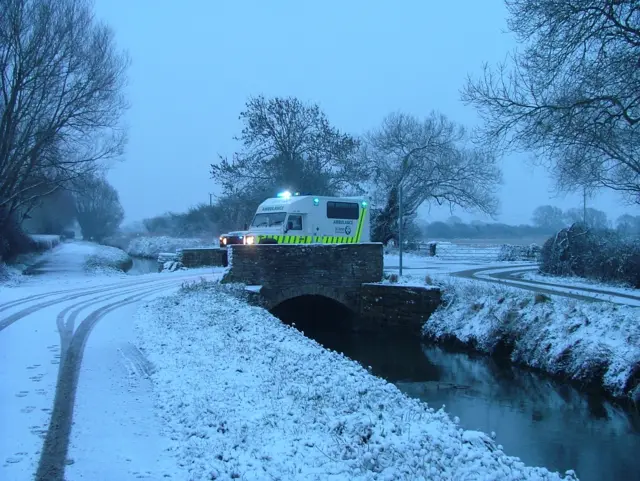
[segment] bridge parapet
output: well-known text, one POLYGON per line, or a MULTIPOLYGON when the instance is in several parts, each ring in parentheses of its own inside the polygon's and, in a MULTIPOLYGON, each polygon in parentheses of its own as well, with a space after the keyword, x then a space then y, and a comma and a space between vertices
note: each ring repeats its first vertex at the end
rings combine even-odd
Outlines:
POLYGON ((361 286, 366 283, 381 282, 383 275, 383 247, 381 243, 363 243, 365 244, 311 245, 264 244, 260 245, 233 245, 229 247, 229 270, 222 282, 237 282, 249 285, 263 285, 261 292, 269 310, 288 299, 305 295, 319 295, 333 299, 358 312, 359 308, 361 286))

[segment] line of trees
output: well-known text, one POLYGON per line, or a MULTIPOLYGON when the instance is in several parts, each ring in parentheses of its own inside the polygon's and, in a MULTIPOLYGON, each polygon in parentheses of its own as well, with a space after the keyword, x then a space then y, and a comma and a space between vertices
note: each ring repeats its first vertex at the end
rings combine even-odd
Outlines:
MULTIPOLYGON (((258 96, 249 98, 240 117, 244 127, 237 139, 243 147, 230 158, 221 157, 211 165, 210 175, 223 190, 212 208, 200 207, 201 212, 209 211, 209 218, 220 230, 241 228, 251 217, 260 202, 284 189, 328 195, 348 195, 367 194, 373 200, 375 236, 385 240, 396 237, 398 220, 397 196, 401 186, 403 194, 403 221, 409 230, 415 219, 418 208, 426 203, 455 206, 492 215, 497 214, 498 206, 496 192, 501 176, 496 157, 491 149, 474 147, 465 128, 439 113, 433 112, 423 119, 400 112, 392 113, 382 120, 380 127, 358 137, 340 131, 330 124, 325 114, 317 104, 305 103, 294 97, 273 97, 258 96)), ((163 223, 179 216, 167 214, 163 223)))
MULTIPOLYGON (((122 155, 127 134, 120 120, 127 106, 123 92, 129 63, 127 55, 116 48, 112 29, 95 19, 91 0, 0 0, 0 256, 7 256, 20 250, 28 242, 21 232, 23 223, 32 213, 42 221, 40 229, 57 231, 76 216, 85 230, 86 199, 97 188, 110 192, 102 173, 109 161, 122 155)), ((93 228, 87 227, 88 237, 101 236, 93 228)), ((111 194, 109 202, 112 207, 120 202, 111 194)))
MULTIPOLYGON (((604 188, 619 192, 630 203, 640 205, 640 76, 637 61, 640 56, 640 8, 635 0, 506 0, 509 26, 521 47, 512 53, 508 61, 496 67, 485 66, 480 78, 469 77, 461 93, 463 101, 476 108, 484 121, 480 128, 470 132, 436 111, 421 119, 398 111, 387 116, 378 128, 358 138, 333 129, 318 105, 305 104, 294 98, 250 98, 240 118, 245 125, 239 138, 243 150, 210 166, 212 178, 224 188, 219 203, 242 198, 247 212, 235 212, 238 227, 248 219, 259 201, 284 188, 330 194, 367 192, 374 200, 376 211, 375 237, 379 240, 392 239, 397 231, 397 191, 402 187, 405 222, 411 224, 419 206, 432 202, 495 215, 499 209, 495 193, 501 178, 496 158, 512 151, 532 152, 554 177, 558 191, 588 193, 604 188)), ((587 223, 602 226, 602 216, 590 208, 587 223)), ((568 216, 584 221, 584 214, 576 210, 562 215, 563 223, 568 216)))

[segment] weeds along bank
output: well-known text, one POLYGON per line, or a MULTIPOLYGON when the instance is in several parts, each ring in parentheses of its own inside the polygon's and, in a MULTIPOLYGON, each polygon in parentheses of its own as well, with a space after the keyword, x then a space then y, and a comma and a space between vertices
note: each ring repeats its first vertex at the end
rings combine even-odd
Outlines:
POLYGON ((602 388, 611 396, 630 399, 640 403, 640 308, 603 302, 586 302, 556 296, 550 297, 513 288, 482 284, 476 280, 443 280, 444 303, 424 324, 423 335, 432 341, 461 343, 478 351, 508 358, 514 362, 542 370, 550 374, 563 377, 589 388, 602 388))
POLYGON ((258 479, 447 480, 456 479, 547 480, 576 479, 572 474, 562 476, 540 468, 528 467, 516 458, 507 456, 489 437, 479 432, 462 430, 444 411, 431 409, 425 404, 404 395, 393 385, 372 375, 358 364, 342 355, 325 349, 296 330, 283 324, 265 310, 247 305, 245 289, 209 283, 201 283, 184 288, 179 294, 151 301, 139 311, 136 325, 141 347, 156 369, 152 375, 157 406, 176 444, 173 453, 192 479, 258 479))

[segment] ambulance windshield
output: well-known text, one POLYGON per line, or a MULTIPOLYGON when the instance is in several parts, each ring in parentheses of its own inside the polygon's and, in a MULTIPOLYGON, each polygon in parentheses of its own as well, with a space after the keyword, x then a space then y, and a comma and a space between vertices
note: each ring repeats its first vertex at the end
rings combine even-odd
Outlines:
POLYGON ((285 220, 286 214, 285 212, 279 212, 275 213, 262 213, 256 214, 250 227, 259 228, 279 226, 283 224, 285 220))

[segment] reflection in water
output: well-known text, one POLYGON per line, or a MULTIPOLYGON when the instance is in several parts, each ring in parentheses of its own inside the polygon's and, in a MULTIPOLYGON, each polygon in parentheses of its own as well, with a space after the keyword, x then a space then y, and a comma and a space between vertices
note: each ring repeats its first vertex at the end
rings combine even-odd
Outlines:
POLYGON ((126 273, 132 275, 139 275, 158 272, 158 264, 157 259, 150 259, 138 257, 132 257, 133 263, 132 268, 126 273))
POLYGON ((364 365, 372 368, 373 373, 392 382, 407 395, 421 399, 434 407, 446 406, 448 414, 460 417, 462 427, 496 434, 496 442, 502 445, 507 454, 521 458, 527 465, 542 466, 561 473, 573 468, 582 481, 640 480, 640 413, 623 410, 600 398, 584 394, 567 385, 528 371, 499 363, 485 356, 451 352, 434 345, 422 345, 414 339, 382 337, 351 333, 344 327, 350 324, 349 313, 336 304, 329 304, 322 298, 300 298, 279 307, 273 313, 286 322, 296 322, 296 326, 325 347, 341 352, 364 365))

